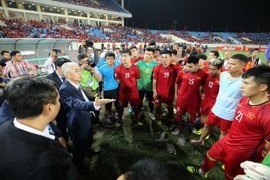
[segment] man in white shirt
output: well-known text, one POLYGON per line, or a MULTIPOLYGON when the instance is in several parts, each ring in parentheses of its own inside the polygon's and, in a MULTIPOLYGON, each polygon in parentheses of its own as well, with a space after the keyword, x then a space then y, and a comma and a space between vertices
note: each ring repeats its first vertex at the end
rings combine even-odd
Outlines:
POLYGON ((44 67, 48 74, 49 74, 55 71, 56 70, 54 62, 56 61, 57 57, 57 51, 56 49, 52 49, 52 50, 49 55, 48 59, 45 61, 44 66, 44 67))

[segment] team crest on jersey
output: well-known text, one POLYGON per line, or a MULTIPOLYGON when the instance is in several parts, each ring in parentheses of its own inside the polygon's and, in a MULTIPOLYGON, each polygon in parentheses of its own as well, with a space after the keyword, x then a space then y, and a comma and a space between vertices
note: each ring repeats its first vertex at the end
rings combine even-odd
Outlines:
POLYGON ((250 120, 254 119, 255 115, 253 113, 249 112, 247 115, 247 116, 250 120))

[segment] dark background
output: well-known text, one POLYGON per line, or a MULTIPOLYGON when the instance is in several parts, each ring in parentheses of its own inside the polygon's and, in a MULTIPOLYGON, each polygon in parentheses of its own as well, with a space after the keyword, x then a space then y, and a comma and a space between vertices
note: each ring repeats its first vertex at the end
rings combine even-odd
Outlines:
POLYGON ((166 0, 125 0, 125 8, 131 12, 133 16, 131 19, 126 19, 126 26, 133 27, 137 27, 161 30, 165 29, 166 30, 170 29, 183 30, 203 31, 240 32, 270 32, 270 3, 265 0, 250 1, 240 0, 166 0))

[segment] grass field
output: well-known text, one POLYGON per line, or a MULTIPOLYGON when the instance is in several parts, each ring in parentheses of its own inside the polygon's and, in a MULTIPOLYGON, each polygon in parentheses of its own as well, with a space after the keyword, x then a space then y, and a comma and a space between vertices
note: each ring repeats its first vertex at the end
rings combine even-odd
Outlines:
MULTIPOLYGON (((206 146, 194 145, 188 144, 189 138, 198 138, 198 136, 191 133, 184 122, 183 126, 183 130, 178 136, 172 135, 170 130, 168 130, 170 120, 163 116, 163 123, 160 125, 150 119, 149 114, 146 110, 144 121, 144 125, 142 126, 137 125, 137 123, 132 121, 129 115, 124 118, 123 127, 119 129, 110 129, 106 128, 97 130, 95 136, 95 142, 93 146, 94 148, 99 147, 102 151, 102 153, 87 159, 87 163, 89 164, 91 172, 89 177, 84 177, 81 179, 102 180, 114 180, 122 173, 129 169, 132 164, 141 159, 146 158, 154 159, 162 163, 168 169, 168 175, 171 180, 191 180, 202 179, 198 176, 189 174, 186 170, 186 165, 199 165, 202 161, 207 151, 210 147, 218 138, 219 134, 215 131, 206 142, 206 146), (167 143, 173 144, 176 150, 176 154, 172 154, 167 151, 166 144, 167 143), (167 142, 157 142, 162 132, 166 133, 167 142), (178 142, 179 137, 186 140, 186 143, 184 144, 178 142)), ((216 180, 224 179, 224 173, 221 167, 221 163, 217 167, 210 171, 208 179, 218 179, 216 180)))

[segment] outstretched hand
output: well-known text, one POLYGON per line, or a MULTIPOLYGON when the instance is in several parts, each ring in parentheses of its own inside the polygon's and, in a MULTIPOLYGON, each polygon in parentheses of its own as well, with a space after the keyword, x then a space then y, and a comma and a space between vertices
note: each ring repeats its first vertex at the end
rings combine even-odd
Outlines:
POLYGON ((110 103, 116 101, 115 99, 99 99, 97 96, 95 99, 95 105, 98 106, 104 105, 108 103, 110 103))

